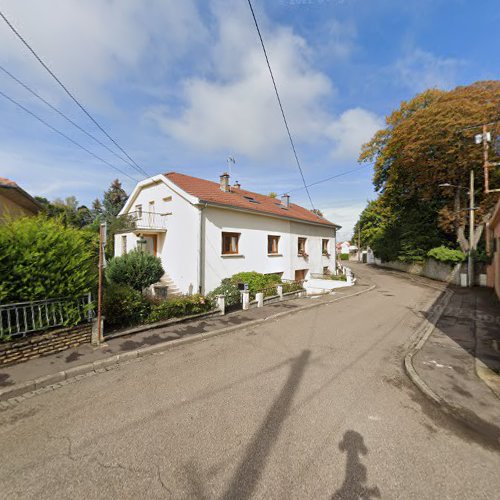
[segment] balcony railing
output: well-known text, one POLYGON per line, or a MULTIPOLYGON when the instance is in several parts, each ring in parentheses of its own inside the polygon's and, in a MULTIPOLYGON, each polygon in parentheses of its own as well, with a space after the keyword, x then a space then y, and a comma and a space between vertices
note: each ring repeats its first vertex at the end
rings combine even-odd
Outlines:
POLYGON ((140 211, 135 211, 133 212, 129 212, 126 216, 131 223, 133 227, 137 230, 167 230, 167 218, 170 213, 161 213, 140 211))

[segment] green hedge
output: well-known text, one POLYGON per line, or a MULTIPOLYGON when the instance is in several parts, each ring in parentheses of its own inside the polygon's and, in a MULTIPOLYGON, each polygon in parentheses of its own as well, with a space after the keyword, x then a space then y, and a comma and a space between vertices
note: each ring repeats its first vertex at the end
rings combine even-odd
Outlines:
POLYGON ((193 294, 195 295, 187 296, 173 297, 157 304, 153 305, 146 322, 151 323, 172 318, 192 315, 210 311, 212 309, 212 305, 210 301, 201 295, 197 294, 193 294))
POLYGON ((227 278, 222 280, 221 285, 220 285, 209 293, 207 297, 215 308, 217 295, 225 295, 225 306, 228 307, 236 305, 241 302, 241 294, 239 289, 237 285, 231 282, 231 278, 227 278))
POLYGON ((151 310, 152 305, 141 293, 126 285, 110 284, 105 288, 103 296, 103 313, 107 325, 112 325, 113 327, 124 326, 130 326, 146 322, 151 310))
POLYGON ((65 226, 61 221, 43 216, 25 217, 8 221, 0 226, 0 303, 40 300, 63 297, 68 298, 79 297, 95 289, 97 277, 98 242, 96 235, 93 231, 65 226))
POLYGON ((257 292, 264 292, 265 295, 271 295, 275 293, 272 289, 274 286, 281 283, 281 279, 279 275, 275 274, 263 274, 253 271, 251 272, 241 272, 234 275, 230 278, 231 282, 236 285, 240 283, 247 283, 250 294, 253 298, 257 292))
POLYGON ((444 246, 440 246, 432 249, 427 253, 427 256, 436 260, 442 262, 450 264, 456 264, 465 261, 466 255, 460 250, 456 250, 448 248, 444 246))
POLYGON ((349 260, 349 254, 347 253, 342 253, 339 255, 340 259, 341 260, 346 261, 344 260, 349 260))

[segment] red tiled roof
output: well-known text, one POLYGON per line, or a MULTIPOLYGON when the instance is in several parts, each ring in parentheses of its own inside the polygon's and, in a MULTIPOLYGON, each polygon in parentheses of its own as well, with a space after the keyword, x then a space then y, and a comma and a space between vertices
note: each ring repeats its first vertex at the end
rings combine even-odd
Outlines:
POLYGON ((231 187, 231 191, 227 192, 221 191, 219 183, 198 178, 174 172, 163 174, 170 180, 186 192, 206 202, 259 212, 272 215, 305 221, 332 227, 340 227, 335 224, 325 219, 298 205, 291 203, 289 208, 283 208, 279 199, 244 190, 231 187), (251 202, 248 198, 255 200, 251 202))
POLYGON ((14 182, 6 178, 0 177, 0 186, 17 187, 19 186, 14 182))

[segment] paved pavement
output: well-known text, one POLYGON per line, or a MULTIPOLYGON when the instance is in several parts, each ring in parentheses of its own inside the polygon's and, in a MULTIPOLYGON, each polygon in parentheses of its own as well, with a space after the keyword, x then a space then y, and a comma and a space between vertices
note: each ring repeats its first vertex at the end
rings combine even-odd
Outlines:
POLYGON ((402 276, 363 266, 357 272, 378 286, 370 293, 247 328, 243 325, 238 332, 183 346, 159 355, 147 357, 32 398, 0 413, 0 443, 2 454, 0 489, 3 498, 243 498, 323 498, 342 499, 375 498, 431 499, 454 498, 497 498, 500 490, 500 452, 474 432, 457 423, 424 398, 404 374, 402 360, 430 303, 440 292, 402 276))
POLYGON ((500 448, 500 371, 500 343, 500 304, 491 290, 475 288, 473 290, 453 287, 451 298, 444 308, 435 328, 424 346, 413 358, 413 365, 418 374, 437 396, 442 399, 455 415, 467 422, 470 427, 483 434, 488 442, 496 442, 500 448))

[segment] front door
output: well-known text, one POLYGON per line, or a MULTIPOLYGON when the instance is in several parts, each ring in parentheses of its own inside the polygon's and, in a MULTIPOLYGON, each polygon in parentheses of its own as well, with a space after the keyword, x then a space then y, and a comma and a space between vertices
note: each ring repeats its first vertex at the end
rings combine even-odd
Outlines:
POLYGON ((144 235, 145 241, 146 239, 145 251, 150 254, 156 256, 157 254, 157 235, 144 235))

